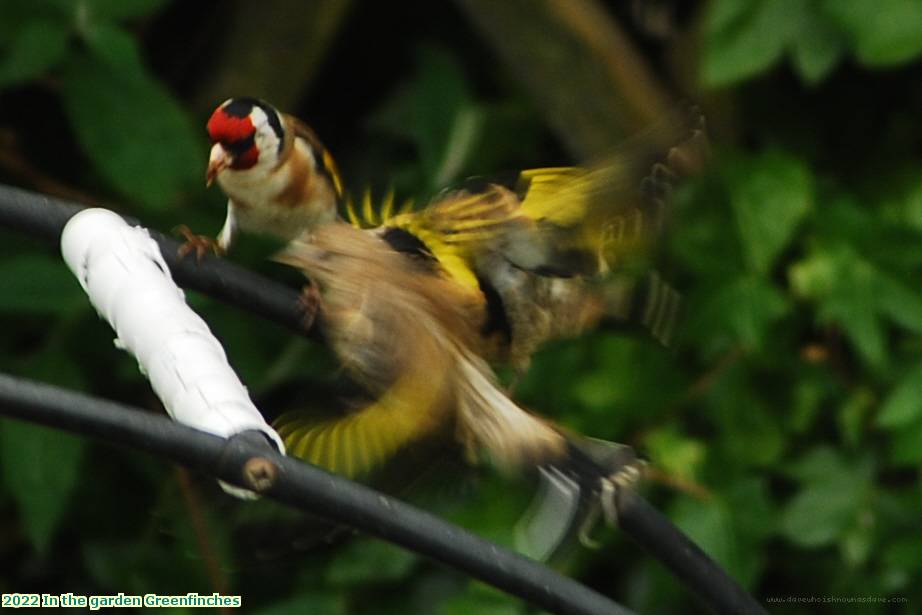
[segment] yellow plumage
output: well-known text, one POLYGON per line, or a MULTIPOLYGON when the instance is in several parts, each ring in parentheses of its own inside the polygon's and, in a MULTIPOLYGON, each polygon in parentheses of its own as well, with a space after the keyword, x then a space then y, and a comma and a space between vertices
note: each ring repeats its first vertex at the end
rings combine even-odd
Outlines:
POLYGON ((351 477, 365 475, 391 458, 405 445, 425 437, 441 425, 427 410, 435 407, 436 401, 431 394, 439 388, 438 374, 431 374, 427 382, 412 376, 401 377, 380 399, 343 418, 318 421, 302 411, 289 412, 278 417, 273 424, 285 443, 289 454, 339 474, 351 477))
MULTIPOLYGON (((365 192, 358 207, 351 199, 344 200, 350 224, 324 224, 290 246, 279 259, 300 269, 321 288, 322 314, 333 349, 348 372, 375 400, 344 418, 315 422, 299 411, 282 415, 275 424, 292 454, 337 472, 353 476, 366 473, 404 447, 453 424, 458 437, 472 451, 483 447, 502 465, 510 466, 560 453, 564 441, 556 429, 519 408, 498 389, 487 361, 504 360, 523 370, 537 347, 548 339, 576 335, 606 316, 631 311, 624 284, 614 289, 599 283, 599 277, 653 237, 661 227, 663 201, 675 176, 692 170, 703 154, 704 134, 700 123, 682 133, 687 138, 663 156, 652 156, 681 134, 674 120, 648 133, 599 162, 588 166, 534 169, 521 172, 511 184, 492 183, 442 194, 423 209, 414 210, 409 201, 395 211, 393 192, 375 209, 370 192, 365 192)), ((675 293, 655 279, 641 318, 657 337, 671 330, 676 308, 675 293)))
POLYGON ((378 236, 338 222, 324 226, 292 244, 277 259, 300 269, 321 288, 321 312, 329 342, 349 375, 373 397, 375 401, 342 418, 315 422, 302 412, 289 412, 279 417, 274 424, 292 454, 332 470, 350 475, 364 474, 410 444, 448 426, 472 452, 486 450, 500 466, 514 467, 526 461, 560 453, 564 439, 554 427, 519 408, 501 392, 483 355, 482 338, 477 330, 485 309, 478 295, 437 272, 421 270, 403 255, 390 249, 378 236))

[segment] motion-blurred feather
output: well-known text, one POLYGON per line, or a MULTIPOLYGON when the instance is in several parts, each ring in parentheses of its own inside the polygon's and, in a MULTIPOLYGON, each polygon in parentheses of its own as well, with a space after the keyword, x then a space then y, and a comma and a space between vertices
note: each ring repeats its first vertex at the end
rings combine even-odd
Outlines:
POLYGON ((459 439, 473 455, 483 448, 500 466, 513 467, 563 451, 564 438, 553 426, 517 407, 498 387, 490 367, 481 356, 481 338, 476 327, 483 319, 484 306, 476 294, 442 273, 429 269, 389 249, 380 237, 343 224, 329 224, 293 243, 278 257, 280 261, 295 266, 318 284, 323 300, 320 310, 331 345, 349 374, 377 398, 372 404, 343 419, 311 424, 298 413, 287 413, 275 423, 293 454, 348 473, 361 473, 390 457, 402 447, 452 422, 459 439))

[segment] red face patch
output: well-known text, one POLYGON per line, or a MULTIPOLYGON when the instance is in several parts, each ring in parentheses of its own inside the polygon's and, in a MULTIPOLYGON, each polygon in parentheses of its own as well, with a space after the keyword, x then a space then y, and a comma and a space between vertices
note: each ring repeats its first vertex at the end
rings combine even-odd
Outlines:
POLYGON ((248 169, 254 166, 258 160, 258 149, 255 145, 251 145, 248 149, 241 153, 234 156, 230 168, 237 170, 243 170, 248 169))
POLYGON ((223 108, 218 108, 209 119, 206 127, 212 142, 220 142, 224 144, 229 144, 241 141, 251 137, 255 134, 255 129, 249 116, 243 117, 237 117, 227 114, 223 108))

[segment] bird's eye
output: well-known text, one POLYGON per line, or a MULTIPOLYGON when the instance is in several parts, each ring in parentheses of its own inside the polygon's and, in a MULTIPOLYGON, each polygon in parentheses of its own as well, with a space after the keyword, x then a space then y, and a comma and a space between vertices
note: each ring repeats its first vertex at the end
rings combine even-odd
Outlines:
POLYGON ((231 142, 222 142, 222 146, 233 155, 236 156, 242 155, 253 147, 255 142, 255 135, 251 134, 250 136, 242 139, 238 139, 231 142))

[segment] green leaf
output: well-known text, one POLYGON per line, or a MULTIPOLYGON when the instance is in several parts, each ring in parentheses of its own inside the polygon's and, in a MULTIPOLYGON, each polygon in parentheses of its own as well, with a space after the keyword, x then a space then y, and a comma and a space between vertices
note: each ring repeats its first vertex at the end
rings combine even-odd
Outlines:
POLYGON ((65 29, 70 29, 72 20, 72 7, 61 6, 61 0, 46 0, 38 3, 33 0, 3 0, 2 9, 2 19, 0 19, 0 46, 6 47, 14 43, 21 33, 33 24, 54 23, 65 29))
MULTIPOLYGON (((440 514, 452 522, 498 544, 512 547, 516 542, 515 520, 528 508, 529 502, 534 496, 533 485, 527 484, 512 484, 509 479, 496 478, 478 481, 475 492, 466 497, 456 499, 447 505, 445 501, 437 503, 442 507, 440 514)), ((464 485, 455 480, 451 488, 453 493, 458 493, 458 488, 464 485)))
POLYGON ((457 594, 442 603, 436 612, 440 615, 466 615, 472 613, 487 615, 518 615, 525 612, 524 604, 519 600, 495 590, 489 592, 485 590, 478 589, 481 584, 472 583, 465 591, 457 594))
POLYGON ((768 281, 758 277, 747 275, 730 280, 722 287, 713 291, 712 295, 700 309, 700 313, 694 318, 694 324, 698 329, 696 336, 710 337, 717 336, 727 330, 742 348, 755 350, 762 347, 771 326, 788 312, 790 307, 786 297, 768 281))
POLYGON ((907 535, 899 537, 899 540, 890 545, 884 552, 882 558, 883 564, 887 567, 905 570, 917 576, 922 572, 922 536, 916 535, 907 535))
POLYGON ((91 19, 110 21, 128 20, 141 18, 152 15, 170 0, 78 0, 91 15, 91 19))
POLYGON ((442 188, 458 178, 469 162, 470 156, 476 149, 484 123, 483 111, 475 104, 460 66, 451 56, 439 49, 425 48, 419 55, 419 65, 413 81, 386 102, 371 119, 371 126, 411 140, 417 146, 419 161, 430 190, 442 188))
POLYGON ((916 420, 915 422, 902 426, 891 433, 888 449, 888 460, 892 465, 916 467, 922 463, 922 420, 916 420))
POLYGON ((706 25, 706 32, 711 33, 716 33, 733 27, 746 18, 751 13, 757 2, 753 0, 716 0, 710 4, 706 25))
POLYGON ((543 156, 541 148, 544 135, 535 109, 522 101, 512 100, 478 105, 474 108, 482 117, 482 124, 478 124, 479 132, 476 147, 469 157, 469 172, 477 174, 493 173, 498 169, 516 168, 518 166, 539 166, 548 162, 543 156), (523 159, 523 153, 530 154, 523 159))
POLYGON ((823 482, 831 475, 840 475, 843 471, 843 464, 840 454, 830 447, 823 445, 814 448, 787 467, 785 473, 803 483, 818 482, 823 482))
POLYGON ((0 278, 3 290, 0 294, 0 312, 49 314, 60 316, 87 307, 89 303, 77 281, 62 260, 42 254, 27 254, 0 261, 0 278))
MULTIPOLYGON (((188 587, 211 587, 210 582, 195 543, 191 543, 184 537, 174 537, 166 527, 159 527, 158 534, 168 531, 169 541, 158 540, 156 536, 139 532, 135 535, 114 540, 107 535, 101 540, 83 545, 83 564, 95 582, 112 587, 118 587, 127 594, 143 594, 155 583, 164 594, 172 590, 186 591, 188 587)), ((158 525, 172 526, 171 521, 188 522, 177 509, 170 516, 154 510, 150 516, 163 516, 158 525)), ((209 534, 214 535, 216 528, 209 524, 209 534)), ((116 497, 112 502, 115 506, 120 500, 116 497)), ((244 598, 244 606, 248 600, 244 598)))
POLYGON ((265 607, 253 610, 253 615, 298 615, 306 613, 314 613, 326 615, 343 615, 347 612, 344 597, 333 593, 310 592, 296 595, 265 607))
POLYGON ((842 243, 834 245, 814 245, 804 259, 792 266, 788 274, 795 294, 815 300, 819 303, 819 321, 824 324, 835 323, 843 328, 854 345, 871 365, 879 368, 885 365, 887 358, 884 329, 882 319, 886 318, 917 333, 922 331, 922 297, 912 288, 858 254, 852 245, 842 243))
POLYGON ((835 323, 842 327, 852 342, 869 364, 881 368, 886 362, 885 340, 880 315, 880 304, 881 276, 874 266, 860 257, 849 246, 841 245, 834 247, 814 247, 806 258, 791 267, 789 277, 796 294, 819 301, 818 320, 824 324, 835 323))
POLYGON ((576 378, 572 387, 572 396, 582 404, 589 407, 604 410, 624 401, 624 391, 613 384, 611 376, 601 371, 583 375, 576 378))
POLYGON ((755 157, 739 159, 728 165, 727 181, 744 254, 752 270, 763 273, 771 268, 779 254, 791 240, 798 226, 811 207, 814 193, 813 178, 808 168, 802 161, 781 152, 768 152, 755 157))
POLYGON ((673 426, 652 431, 644 439, 644 447, 648 452, 651 460, 657 467, 661 468, 668 474, 686 479, 694 479, 697 475, 697 471, 705 460, 707 450, 703 442, 681 435, 673 426))
MULTIPOLYGON (((662 348, 645 340, 632 339, 608 332, 597 335, 581 346, 591 351, 585 365, 576 373, 565 355, 555 353, 556 373, 564 371, 573 373, 571 384, 566 388, 570 399, 558 400, 556 404, 571 405, 575 400, 587 411, 571 417, 570 426, 582 432, 590 433, 598 437, 614 437, 623 426, 623 421, 642 418, 649 421, 651 409, 665 407, 681 393, 683 383, 674 364, 662 348), (630 373, 631 378, 617 379, 611 375, 630 373), (617 412, 617 418, 611 416, 617 412)), ((553 410, 544 398, 542 407, 553 410)))
POLYGON ((767 404, 751 381, 753 377, 744 361, 725 364, 720 368, 719 377, 709 385, 706 395, 711 419, 721 435, 710 439, 711 452, 716 453, 711 459, 732 460, 732 464, 723 468, 724 475, 728 476, 748 466, 765 466, 776 462, 783 452, 786 442, 781 427, 781 418, 777 409, 767 404))
POLYGON ((756 75, 767 70, 781 59, 785 49, 798 27, 800 14, 800 2, 787 0, 715 0, 708 16, 702 69, 704 83, 712 87, 721 87, 756 75))
POLYGON ((922 53, 922 3, 915 0, 823 0, 823 10, 839 23, 852 37, 855 53, 860 61, 871 66, 890 66, 902 64, 914 59, 922 53))
POLYGON ((794 395, 787 425, 797 434, 804 434, 813 426, 820 414, 831 390, 834 390, 835 385, 829 381, 829 377, 825 371, 812 370, 803 374, 793 390, 794 395))
POLYGON ((82 146, 102 175, 123 194, 148 207, 162 209, 175 205, 184 193, 201 184, 201 170, 204 166, 204 147, 196 137, 188 117, 166 89, 143 73, 128 75, 100 62, 84 60, 71 64, 64 81, 64 105, 72 125, 82 146))
POLYGON ((922 363, 918 363, 904 375, 886 398, 875 421, 877 425, 884 428, 893 429, 901 428, 922 418, 922 363))
POLYGON ((807 487, 791 500, 785 508, 781 517, 780 531, 792 542, 803 547, 817 547, 834 543, 852 522, 857 512, 860 502, 855 491, 840 485, 829 486, 817 484, 807 487))
POLYGON ((777 462, 784 452, 786 441, 782 432, 777 413, 760 401, 748 395, 723 400, 720 409, 720 427, 722 436, 719 444, 723 453, 727 458, 736 460, 740 465, 769 466, 777 462))
POLYGON ((806 10, 802 22, 791 49, 791 55, 795 69, 803 80, 807 83, 813 85, 822 81, 839 62, 847 50, 845 37, 839 29, 824 15, 814 10, 806 10))
POLYGON ((115 72, 124 75, 127 79, 145 72, 138 44, 135 39, 120 27, 107 23, 102 23, 96 27, 87 35, 86 40, 89 48, 97 58, 115 72))
POLYGON ((922 333, 922 296, 912 287, 904 283, 893 276, 879 270, 877 278, 876 298, 880 311, 885 314, 896 323, 916 333, 922 333))
POLYGON ((728 507, 732 514, 740 536, 752 542, 756 542, 769 538, 775 531, 774 525, 777 512, 771 499, 769 487, 765 478, 747 476, 735 482, 724 490, 728 507))
POLYGON ((732 574, 747 589, 755 586, 766 563, 765 550, 762 545, 775 533, 777 512, 769 496, 769 489, 764 478, 755 478, 746 476, 724 488, 721 499, 731 517, 738 546, 736 570, 732 574))
POLYGON ((13 35, 13 39, 0 62, 0 86, 6 86, 38 77, 59 63, 67 54, 69 33, 65 25, 52 21, 39 20, 30 22, 13 35))
POLYGON ((844 537, 845 533, 855 522, 859 511, 865 503, 871 489, 871 466, 864 460, 848 461, 830 448, 820 447, 812 451, 801 460, 793 465, 790 471, 802 481, 804 487, 785 506, 780 519, 780 530, 791 542, 804 547, 817 547, 831 544, 844 537))
POLYGON ((30 540, 37 550, 44 551, 49 545, 56 529, 67 513, 67 499, 77 486, 85 445, 83 440, 63 432, 16 421, 2 421, 0 425, 0 462, 6 487, 19 507, 21 519, 30 540))
POLYGON ((740 544, 733 525, 731 513, 722 500, 714 499, 704 502, 685 497, 680 499, 670 515, 674 523, 690 537, 703 550, 720 564, 733 578, 739 578, 740 561, 740 544))
POLYGON ((842 435, 842 441, 849 446, 858 446, 861 442, 862 438, 867 432, 867 419, 877 401, 873 392, 866 387, 856 387, 854 391, 850 394, 836 415, 836 422, 842 435))
POLYGON ((905 192, 900 200, 899 206, 901 217, 900 221, 917 231, 922 231, 922 174, 917 170, 910 185, 906 187, 905 192))
MULTIPOLYGON (((80 468, 84 454, 85 441, 63 432, 22 422, 0 420, 0 469, 6 489, 18 506, 25 532, 37 550, 42 551, 47 548, 57 528, 68 513, 67 498, 76 489, 81 477, 80 468)), ((62 347, 52 337, 39 351, 18 362, 16 371, 27 374, 32 378, 79 390, 86 386, 77 361, 63 352, 62 347)))
POLYGON ((417 562, 416 556, 405 550, 382 541, 369 539, 350 543, 346 548, 342 550, 326 569, 326 582, 338 585, 359 585, 375 582, 391 582, 400 580, 408 576, 417 562))
POLYGON ((875 546, 875 529, 872 524, 860 524, 855 524, 848 528, 839 541, 839 548, 843 558, 848 565, 854 568, 864 565, 868 560, 872 554, 875 546))
POLYGON ((843 441, 848 445, 854 447, 859 446, 866 432, 867 419, 876 403, 876 399, 872 391, 865 387, 856 387, 837 413, 836 418, 843 441))

